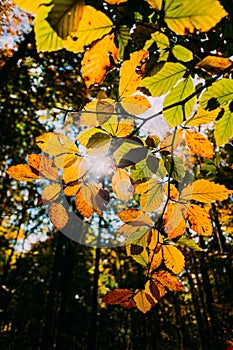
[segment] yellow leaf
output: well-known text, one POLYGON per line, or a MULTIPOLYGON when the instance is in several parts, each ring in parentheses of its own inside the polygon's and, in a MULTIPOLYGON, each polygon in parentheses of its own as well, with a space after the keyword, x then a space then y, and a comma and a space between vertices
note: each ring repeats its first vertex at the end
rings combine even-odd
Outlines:
POLYGON ((198 132, 192 131, 187 130, 185 138, 188 146, 193 153, 201 157, 212 159, 214 156, 214 151, 213 146, 208 139, 198 132))
POLYGON ((171 239, 179 236, 183 234, 186 228, 186 224, 184 219, 183 216, 184 206, 178 203, 174 203, 170 202, 171 203, 168 203, 166 211, 164 215, 164 223, 165 231, 169 238, 171 239))
POLYGON ((150 296, 154 303, 155 304, 157 303, 160 298, 160 295, 159 290, 155 283, 153 281, 149 280, 148 280, 145 285, 145 288, 144 289, 146 293, 150 296))
POLYGON ((169 198, 173 200, 177 200, 179 195, 179 193, 177 189, 174 185, 170 183, 168 186, 167 182, 164 186, 165 192, 168 197, 169 195, 169 198))
POLYGON ((77 138, 77 141, 81 144, 87 148, 90 148, 101 149, 103 152, 107 150, 109 146, 111 140, 111 136, 107 132, 102 130, 98 128, 89 128, 91 129, 86 129, 80 132, 77 138))
POLYGON ((196 180, 194 183, 190 184, 186 187, 184 189, 181 194, 180 199, 180 201, 188 201, 193 200, 198 201, 204 203, 213 203, 217 201, 217 200, 221 201, 227 199, 229 195, 233 194, 233 191, 228 190, 224 185, 217 184, 211 181, 204 179, 199 179, 201 180, 196 180))
POLYGON ((94 40, 101 39, 104 35, 108 34, 113 27, 112 21, 102 12, 95 9, 94 7, 88 5, 84 7, 83 14, 79 24, 78 30, 72 33, 67 39, 64 43, 65 48, 69 51, 76 52, 83 52, 86 46, 89 46, 94 40))
POLYGON ((127 136, 133 131, 134 127, 134 121, 131 119, 126 119, 119 121, 118 117, 117 115, 113 115, 102 127, 109 133, 113 136, 120 137, 125 137, 127 136))
POLYGON ((156 210, 161 204, 164 198, 164 195, 163 184, 161 183, 157 180, 153 178, 147 182, 148 186, 148 187, 147 191, 143 193, 140 199, 140 205, 143 210, 147 212, 151 212, 156 210))
POLYGON ((229 138, 231 138, 233 135, 233 114, 230 109, 226 109, 223 115, 220 119, 215 122, 214 137, 215 135, 216 145, 219 146, 227 142, 229 138))
MULTIPOLYGON (((157 248, 157 246, 163 243, 163 238, 161 234, 155 229, 151 229, 145 236, 145 237, 147 240, 147 245, 150 250, 153 250, 157 248)), ((151 225, 153 225, 153 220, 152 223, 151 225)))
POLYGON ((183 255, 175 246, 169 245, 164 245, 162 246, 163 256, 164 262, 167 268, 173 272, 173 273, 178 274, 182 271, 185 265, 185 260, 183 255))
POLYGON ((98 41, 88 50, 86 50, 84 56, 82 60, 82 76, 84 80, 87 87, 89 87, 94 84, 101 84, 105 77, 107 72, 112 68, 112 64, 110 58, 110 54, 112 58, 117 64, 118 56, 118 50, 114 42, 114 34, 106 36, 102 39, 98 41))
POLYGON ((53 180, 57 180, 58 178, 58 169, 53 165, 53 161, 49 158, 42 155, 34 154, 30 154, 32 155, 28 155, 28 162, 30 166, 37 170, 40 174, 48 179, 53 180))
POLYGON ((46 1, 40 0, 13 0, 14 5, 15 4, 24 10, 30 12, 34 14, 37 14, 40 6, 43 4, 50 3, 50 0, 44 0, 46 1))
POLYGON ((152 279, 159 282, 160 283, 171 291, 180 291, 184 290, 184 288, 181 283, 177 278, 177 277, 172 275, 167 271, 159 271, 161 272, 156 272, 152 275, 152 279))
POLYGON ((83 178, 88 172, 89 168, 85 158, 82 158, 80 157, 76 159, 76 161, 69 166, 64 168, 63 177, 63 181, 64 179, 65 183, 70 185, 70 182, 74 182, 79 180, 83 178))
POLYGON ((95 212, 99 215, 101 215, 102 205, 105 199, 101 196, 100 191, 101 193, 101 188, 98 184, 91 182, 90 181, 87 185, 83 183, 81 184, 79 189, 76 195, 76 199, 75 200, 76 206, 79 211, 83 216, 88 218, 95 212))
POLYGON ((50 25, 55 31, 62 39, 66 39, 68 35, 72 32, 77 31, 83 13, 84 7, 84 0, 53 0, 52 3, 53 7, 49 13, 46 19, 50 25))
POLYGON ((42 200, 48 202, 52 202, 56 200, 59 196, 61 192, 61 188, 60 184, 54 184, 56 183, 52 184, 51 184, 45 187, 42 193, 42 200))
POLYGON ((64 48, 64 42, 51 27, 46 19, 48 15, 48 14, 52 8, 52 6, 40 6, 37 12, 38 13, 35 20, 35 25, 34 27, 36 43, 37 50, 38 52, 43 51, 51 52, 52 51, 56 51, 60 49, 64 48))
POLYGON ((53 132, 49 132, 37 137, 36 138, 36 143, 37 145, 43 152, 47 153, 52 156, 58 156, 62 155, 65 157, 67 153, 71 151, 71 150, 74 152, 78 152, 78 150, 72 141, 68 139, 65 135, 58 133, 53 132))
POLYGON ((208 55, 210 56, 207 56, 199 62, 197 64, 195 67, 196 68, 202 68, 209 72, 213 74, 219 74, 233 63, 229 58, 227 58, 219 56, 214 56, 208 55))
POLYGON ((144 313, 148 312, 154 304, 149 301, 148 295, 144 290, 140 290, 138 289, 135 291, 134 300, 138 309, 144 313))
POLYGON ((122 3, 129 1, 127 0, 106 0, 104 1, 112 5, 116 5, 114 4, 118 5, 122 3))
POLYGON ((17 180, 24 181, 32 181, 36 179, 39 179, 39 173, 36 171, 33 172, 33 170, 29 165, 25 164, 19 164, 19 165, 8 167, 10 168, 6 169, 6 173, 12 177, 17 180))
POLYGON ((49 216, 52 223, 55 227, 56 229, 60 230, 64 228, 67 223, 69 218, 67 213, 64 207, 60 204, 56 203, 52 203, 50 206, 49 211, 49 216))
POLYGON ((114 174, 112 180, 112 188, 117 197, 121 200, 126 201, 131 198, 134 191, 134 188, 132 184, 131 185, 130 177, 126 170, 124 169, 117 169, 114 174))
POLYGON ((218 1, 208 0, 204 1, 200 0, 192 0, 194 1, 186 0, 182 1, 178 0, 165 0, 164 12, 165 14, 164 19, 170 29, 176 33, 180 35, 187 35, 196 31, 202 32, 206 32, 217 24, 221 19, 227 15, 227 13, 218 1))
POLYGON ((147 0, 147 1, 151 6, 152 7, 156 10, 159 11, 162 9, 163 0, 147 0))
POLYGON ((146 112, 151 106, 151 105, 146 97, 145 97, 141 95, 138 94, 127 97, 125 97, 121 100, 121 104, 124 110, 128 113, 132 115, 138 115, 146 112))
POLYGON ((208 236, 212 235, 212 225, 210 217, 207 211, 203 208, 193 204, 189 204, 185 216, 188 221, 189 221, 191 229, 201 235, 208 236))
POLYGON ((199 106, 199 108, 195 115, 185 122, 185 126, 198 126, 202 124, 207 124, 215 120, 221 110, 221 108, 217 108, 211 111, 206 110, 199 106))
POLYGON ((193 59, 193 55, 192 51, 189 50, 183 46, 179 45, 175 45, 172 49, 172 52, 175 57, 179 60, 185 62, 187 62, 193 59))
POLYGON ((82 125, 89 126, 97 127, 103 124, 108 121, 114 111, 114 101, 111 99, 102 99, 98 100, 96 99, 85 105, 85 109, 82 112, 80 118, 80 122, 82 125))
POLYGON ((159 251, 154 252, 150 252, 150 257, 149 257, 151 269, 153 270, 157 268, 161 265, 163 257, 162 254, 162 249, 159 249, 162 247, 158 247, 157 250, 159 251))
POLYGON ((120 98, 126 97, 131 95, 136 92, 140 82, 142 78, 142 76, 144 69, 144 62, 148 57, 148 52, 144 50, 140 50, 130 54, 130 59, 125 61, 124 62, 121 67, 120 72, 119 94, 120 98))
POLYGON ((63 191, 66 196, 75 196, 77 193, 80 187, 80 184, 77 184, 73 185, 69 185, 63 189, 65 190, 63 191))

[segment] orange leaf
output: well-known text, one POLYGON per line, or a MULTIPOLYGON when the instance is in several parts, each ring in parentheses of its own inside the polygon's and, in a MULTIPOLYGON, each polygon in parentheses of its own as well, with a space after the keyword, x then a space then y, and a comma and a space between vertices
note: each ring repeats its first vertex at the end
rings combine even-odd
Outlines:
POLYGON ((229 195, 233 194, 233 191, 229 190, 223 185, 217 184, 211 181, 204 179, 199 179, 201 180, 196 180, 194 183, 190 184, 186 187, 184 189, 181 194, 180 199, 180 201, 188 201, 193 200, 198 201, 204 203, 213 203, 217 201, 217 200, 221 201, 227 199, 229 195))
POLYGON ((102 39, 98 41, 88 50, 86 50, 84 56, 82 60, 82 75, 88 89, 92 84, 100 84, 104 79, 106 74, 112 67, 110 56, 111 55, 113 60, 117 63, 118 55, 118 50, 114 42, 114 34, 106 36, 102 39))
POLYGON ((185 264, 185 260, 183 255, 175 246, 169 245, 164 245, 162 247, 164 262, 167 268, 176 274, 180 273, 183 269, 185 264))
POLYGON ((184 220, 183 216, 184 206, 178 203, 174 203, 170 202, 167 206, 167 209, 164 215, 164 225, 166 234, 167 234, 170 239, 174 238, 183 234, 186 228, 185 220, 184 220))
POLYGON ((95 212, 99 215, 101 215, 101 210, 103 209, 102 207, 104 202, 108 202, 107 200, 105 201, 105 199, 103 195, 101 195, 101 190, 103 191, 98 184, 90 182, 89 181, 88 185, 83 184, 80 184, 80 187, 76 195, 76 201, 75 199, 76 206, 79 211, 83 216, 88 218, 95 212))
POLYGON ((65 135, 58 133, 53 132, 49 132, 44 134, 37 137, 36 138, 36 143, 41 150, 46 153, 47 153, 52 156, 65 155, 69 152, 68 151, 78 152, 77 148, 72 141, 68 139, 65 135))
POLYGON ((142 211, 137 209, 124 209, 126 210, 122 210, 122 211, 117 213, 122 222, 128 223, 133 221, 142 214, 142 211))
POLYGON ((214 56, 208 55, 198 63, 195 67, 196 68, 202 68, 209 72, 213 74, 218 74, 222 72, 224 70, 231 65, 232 65, 232 61, 228 58, 223 57, 219 56, 214 56))
POLYGON ((32 155, 28 155, 28 162, 30 166, 37 170, 40 174, 41 175, 51 180, 57 180, 58 178, 58 169, 53 165, 53 161, 49 158, 42 155, 34 154, 30 154, 32 155))
POLYGON ((125 308, 131 308, 136 307, 136 305, 133 299, 133 292, 127 289, 119 289, 117 288, 113 290, 108 292, 102 299, 103 302, 107 304, 118 304, 125 308))
POLYGON ((125 97, 121 100, 121 104, 125 111, 126 110, 129 114, 134 115, 138 115, 143 113, 147 111, 151 106, 151 105, 147 98, 141 95, 138 94, 130 96, 126 97, 125 97))
POLYGON ((186 218, 190 223, 191 227, 190 228, 194 231, 201 235, 208 236, 212 235, 212 225, 210 217, 207 211, 203 208, 193 204, 189 204, 187 210, 186 214, 186 218))
POLYGON ((149 259, 151 262, 151 268, 152 270, 155 269, 161 265, 162 261, 162 250, 160 248, 162 247, 158 247, 156 251, 158 252, 154 253, 152 250, 150 253, 150 255, 149 259))
POLYGON ((145 66, 143 62, 148 58, 148 52, 144 50, 140 50, 133 53, 131 53, 130 58, 129 60, 124 61, 120 70, 120 77, 119 94, 120 98, 126 97, 131 95, 136 92, 143 75, 143 73, 145 66))
POLYGON ((8 167, 10 168, 6 169, 6 173, 12 177, 17 180, 24 181, 32 181, 36 179, 39 179, 39 175, 37 171, 35 169, 33 172, 33 168, 26 164, 19 164, 19 165, 8 167))
POLYGON ((121 200, 126 201, 130 198, 131 198, 134 191, 134 188, 132 184, 131 185, 130 177, 126 170, 124 169, 117 169, 114 174, 112 178, 112 188, 117 197, 121 200))
POLYGON ((68 221, 68 215, 65 208, 60 204, 56 203, 52 203, 49 209, 49 216, 52 223, 55 227, 56 229, 60 230, 63 228, 64 228, 68 221))
POLYGON ((194 131, 188 131, 187 129, 186 134, 186 136, 185 136, 187 144, 191 151, 195 154, 202 157, 211 159, 214 155, 214 151, 213 146, 208 139, 201 134, 194 131))
POLYGON ((104 1, 112 5, 116 5, 114 4, 118 5, 122 3, 129 1, 127 0, 106 0, 104 1))
POLYGON ((171 291, 180 291, 184 290, 184 289, 180 281, 176 277, 172 275, 167 271, 162 271, 158 272, 155 272, 152 276, 153 280, 155 280, 159 282, 165 287, 169 289, 171 291))

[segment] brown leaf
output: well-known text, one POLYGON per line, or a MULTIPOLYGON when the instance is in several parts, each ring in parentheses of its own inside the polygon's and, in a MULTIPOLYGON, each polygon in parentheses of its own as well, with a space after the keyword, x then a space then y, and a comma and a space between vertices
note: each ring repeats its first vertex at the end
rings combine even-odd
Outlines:
POLYGON ((52 203, 49 209, 49 216, 52 223, 55 227, 56 229, 60 230, 64 228, 67 223, 69 218, 65 208, 60 204, 56 203, 52 203))
POLYGON ((28 165, 26 164, 19 164, 19 165, 8 167, 10 168, 6 169, 6 173, 12 177, 17 180, 24 181, 32 181, 36 179, 39 179, 39 173, 28 165))
POLYGON ((136 305, 133 299, 133 292, 127 289, 119 289, 117 288, 113 290, 108 292, 102 299, 104 303, 109 304, 118 304, 125 308, 131 308, 136 307, 136 305))
POLYGON ((184 288, 181 283, 177 278, 177 277, 172 275, 167 271, 162 271, 158 272, 155 272, 152 277, 153 280, 160 282, 163 286, 167 288, 171 291, 180 291, 184 290, 184 288))

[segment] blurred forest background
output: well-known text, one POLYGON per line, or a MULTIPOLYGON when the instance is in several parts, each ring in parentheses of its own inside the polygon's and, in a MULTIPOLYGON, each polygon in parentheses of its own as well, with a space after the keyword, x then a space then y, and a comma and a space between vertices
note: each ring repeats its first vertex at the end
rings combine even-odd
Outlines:
MULTIPOLYGON (((110 288, 136 288, 142 279, 141 267, 126 256, 125 248, 105 249, 93 248, 79 245, 53 229, 44 208, 39 205, 39 194, 36 184, 16 181, 8 177, 4 171, 7 166, 25 162, 27 154, 40 152, 34 142, 35 137, 46 131, 53 130, 58 124, 63 122, 64 114, 59 108, 66 107, 77 109, 90 98, 80 75, 81 56, 64 50, 48 53, 36 53, 33 25, 33 17, 21 11, 8 0, 0 1, 0 93, 1 135, 2 150, 0 154, 1 162, 1 194, 0 271, 1 275, 0 294, 0 349, 19 350, 54 349, 65 350, 84 349, 153 350, 202 350, 226 349, 233 345, 233 292, 233 266, 232 262, 233 242, 233 221, 231 216, 233 205, 231 200, 212 205, 211 214, 214 231, 213 237, 207 239, 200 238, 201 247, 209 249, 202 253, 183 249, 186 259, 186 267, 181 277, 185 290, 179 293, 168 293, 151 311, 144 315, 138 309, 126 310, 118 306, 106 306, 100 299, 110 288)), ((202 170, 212 179, 233 189, 233 145, 229 143, 218 151, 219 165, 205 164, 202 170)), ((222 45, 223 37, 227 42, 224 47, 228 57, 233 55, 233 13, 231 1, 222 1, 230 16, 226 18, 212 31, 208 33, 209 39, 208 43, 213 49, 222 45)), ((135 39, 140 47, 140 36, 135 31, 135 39)), ((97 94, 99 89, 93 88, 92 95, 97 94)))

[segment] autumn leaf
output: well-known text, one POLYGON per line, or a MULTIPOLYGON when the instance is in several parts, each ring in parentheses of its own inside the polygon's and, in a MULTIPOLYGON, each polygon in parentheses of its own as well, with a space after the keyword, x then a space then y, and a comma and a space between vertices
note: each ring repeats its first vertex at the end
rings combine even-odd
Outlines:
POLYGON ((136 307, 136 305, 133 299, 133 292, 127 289, 121 289, 117 288, 113 290, 108 292, 102 299, 103 302, 109 305, 114 304, 118 304, 123 307, 128 309, 131 308, 136 307))
POLYGON ((127 97, 135 93, 136 92, 140 82, 142 78, 142 74, 144 69, 143 63, 148 57, 148 52, 144 50, 140 50, 133 53, 131 53, 130 58, 129 60, 124 61, 121 67, 120 72, 119 94, 120 98, 127 97), (139 68, 138 70, 136 69, 139 68))
POLYGON ((150 263, 150 266, 151 270, 157 269, 162 263, 163 259, 162 250, 160 245, 159 248, 158 246, 155 252, 154 251, 150 251, 149 259, 150 263))
POLYGON ((219 146, 227 142, 233 135, 233 113, 230 109, 226 109, 223 115, 220 119, 215 122, 214 137, 215 135, 216 145, 219 146))
POLYGON ((55 184, 51 184, 45 187, 42 193, 42 200, 46 202, 53 202, 59 198, 60 194, 62 189, 60 184, 53 183, 55 184))
POLYGON ((109 33, 113 27, 112 21, 102 12, 95 9, 94 7, 88 5, 84 7, 82 17, 79 24, 78 30, 73 32, 69 35, 67 39, 64 43, 65 48, 69 51, 76 52, 82 52, 86 49, 84 48, 89 45, 96 40, 101 38, 105 35, 109 33))
POLYGON ((102 125, 103 129, 113 136, 118 137, 125 137, 129 135, 130 135, 134 128, 134 121, 131 119, 127 119, 119 120, 119 119, 117 115, 114 115, 110 118, 102 125))
POLYGON ((164 198, 164 195, 163 184, 159 181, 153 178, 147 182, 147 185, 146 190, 141 196, 140 201, 140 205, 143 210, 147 212, 151 212, 156 210, 161 204, 164 198))
POLYGON ((203 109, 200 105, 197 111, 194 116, 193 116, 185 122, 185 126, 198 126, 202 124, 208 124, 216 119, 218 115, 221 110, 221 108, 217 108, 213 110, 210 111, 203 109))
POLYGON ((142 145, 140 143, 133 140, 122 140, 119 142, 119 146, 113 154, 113 156, 115 160, 118 167, 121 168, 127 167, 131 165, 134 165, 144 159, 145 159, 148 153, 148 149, 142 145))
POLYGON ((103 152, 108 149, 111 139, 111 135, 105 131, 98 128, 89 128, 82 131, 78 134, 77 141, 82 145, 88 148, 102 149, 103 152))
POLYGON ((32 155, 28 155, 28 162, 30 166, 38 171, 40 175, 46 177, 47 179, 54 180, 58 180, 58 169, 54 166, 53 161, 49 158, 42 155, 36 154, 30 154, 32 155))
POLYGON ((68 151, 72 150, 73 148, 74 152, 78 152, 78 150, 75 146, 72 141, 68 139, 65 135, 64 135, 60 133, 50 132, 44 134, 37 137, 36 138, 36 143, 39 148, 44 152, 47 153, 52 156, 66 155, 68 151))
POLYGON ((23 181, 27 181, 29 182, 40 178, 39 173, 35 170, 33 170, 33 168, 26 164, 18 164, 20 165, 12 166, 6 169, 6 173, 10 176, 17 180, 23 181))
POLYGON ((121 200, 126 201, 131 198, 134 191, 134 188, 132 184, 131 185, 130 177, 126 170, 124 169, 117 169, 114 174, 112 180, 112 188, 117 197, 121 200))
POLYGON ((42 3, 44 4, 48 4, 52 1, 48 0, 26 0, 28 1, 22 0, 14 0, 13 3, 17 5, 24 10, 30 12, 34 14, 37 14, 42 3))
POLYGON ((215 82, 209 87, 207 89, 202 95, 200 99, 200 104, 203 108, 207 108, 209 100, 213 99, 213 98, 217 99, 217 100, 221 107, 229 103, 233 98, 233 82, 231 79, 223 78, 222 79, 215 82))
POLYGON ((193 55, 192 51, 191 51, 185 47, 181 45, 176 45, 172 48, 172 52, 175 57, 179 60, 185 62, 187 62, 193 59, 193 55))
POLYGON ((144 87, 148 89, 150 92, 152 96, 158 97, 165 94, 174 87, 181 78, 182 78, 186 71, 186 67, 179 63, 175 63, 167 62, 159 72, 151 77, 144 78, 140 83, 140 87, 144 87))
POLYGON ((189 204, 187 208, 187 210, 185 214, 185 218, 189 221, 191 229, 201 235, 208 236, 212 235, 212 225, 210 217, 207 211, 203 208, 199 206, 193 204, 189 204))
POLYGON ((228 58, 223 57, 219 56, 213 56, 209 55, 207 56, 199 62, 197 64, 195 67, 196 68, 201 68, 213 74, 218 74, 233 64, 233 62, 228 58))
POLYGON ((115 110, 114 105, 114 101, 111 99, 96 99, 86 104, 85 108, 82 112, 80 118, 80 123, 83 125, 91 127, 97 127, 107 122, 109 118, 111 118, 112 114, 115 110))
POLYGON ((53 0, 52 3, 53 6, 49 13, 47 18, 46 18, 50 25, 55 31, 61 39, 66 39, 70 33, 78 30, 79 24, 82 17, 83 12, 84 8, 84 0, 53 0))
POLYGON ((120 212, 117 213, 122 222, 128 223, 133 221, 137 218, 142 214, 142 211, 138 209, 125 209, 120 212))
POLYGON ((167 206, 166 211, 164 215, 164 223, 165 231, 168 236, 170 239, 175 238, 183 234, 186 228, 186 224, 183 215, 184 207, 182 204, 178 203, 169 202, 167 206))
POLYGON ((214 150, 213 146, 207 138, 201 134, 197 132, 193 131, 186 130, 186 134, 185 138, 188 146, 193 153, 201 157, 212 159, 214 156, 214 150))
POLYGON ((147 98, 140 94, 136 94, 131 96, 125 97, 122 99, 121 99, 120 103, 124 110, 131 115, 138 115, 146 112, 151 106, 151 105, 147 98))
POLYGON ((127 0, 105 0, 105 2, 109 3, 111 5, 118 5, 122 3, 129 1, 127 0))
POLYGON ((159 53, 160 53, 159 56, 158 62, 161 61, 166 61, 169 55, 169 51, 170 45, 169 39, 165 34, 158 31, 156 32, 151 34, 151 38, 148 40, 146 42, 143 49, 146 50, 148 50, 151 46, 152 44, 156 43, 159 53))
POLYGON ((68 217, 69 219, 66 209, 61 205, 63 204, 53 203, 50 205, 49 212, 49 216, 52 223, 58 231, 64 228, 68 221, 68 217))
POLYGON ((188 201, 193 200, 198 201, 204 203, 213 203, 217 201, 217 200, 221 201, 227 199, 230 194, 231 196, 232 192, 233 191, 228 190, 224 185, 217 184, 211 181, 204 179, 199 179, 201 180, 197 180, 185 187, 180 196, 180 201, 188 201))
POLYGON ((163 245, 162 247, 162 251, 164 262, 167 268, 173 272, 173 273, 178 274, 183 270, 185 264, 185 260, 183 255, 175 246, 169 245, 163 245))
POLYGON ((94 84, 99 84, 103 81, 107 73, 112 67, 111 59, 117 63, 118 57, 118 50, 114 42, 114 34, 106 36, 102 39, 98 41, 88 50, 86 50, 84 56, 82 60, 82 75, 86 85, 88 88, 94 84))
POLYGON ((181 236, 176 242, 176 246, 177 245, 189 248, 190 249, 192 249, 196 251, 202 251, 204 250, 200 247, 198 245, 194 240, 190 239, 185 236, 181 236))
POLYGON ((158 288, 156 284, 153 280, 148 280, 145 285, 145 287, 144 289, 147 294, 148 295, 149 295, 151 299, 148 299, 153 301, 153 306, 157 303, 160 298, 160 293, 158 288))
POLYGON ((76 206, 79 211, 83 216, 88 218, 94 214, 95 211, 98 215, 101 215, 101 212, 100 203, 98 203, 98 198, 101 203, 105 200, 102 197, 102 202, 99 197, 99 192, 101 188, 98 184, 90 182, 87 185, 83 183, 81 183, 77 193, 76 196, 75 202, 76 206))
POLYGON ((138 288, 135 292, 134 296, 134 300, 138 309, 144 313, 148 312, 154 305, 153 299, 151 298, 149 294, 148 294, 143 290, 139 290, 138 288))
POLYGON ((152 279, 160 283, 169 290, 172 291, 180 291, 184 290, 184 288, 181 283, 177 278, 177 277, 172 275, 167 271, 159 271, 161 272, 156 272, 152 275, 152 279))

